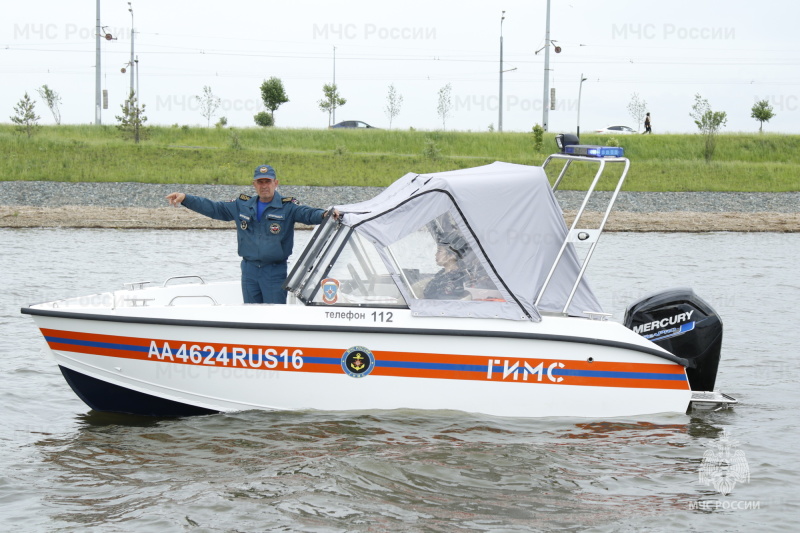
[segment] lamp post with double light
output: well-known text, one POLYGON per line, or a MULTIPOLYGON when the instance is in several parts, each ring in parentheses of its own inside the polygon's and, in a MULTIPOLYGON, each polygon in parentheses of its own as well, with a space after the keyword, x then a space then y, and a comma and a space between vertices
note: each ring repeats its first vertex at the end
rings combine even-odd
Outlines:
POLYGON ((95 125, 101 125, 101 39, 100 4, 100 0, 96 0, 96 49, 95 96, 95 125))
POLYGON ((131 2, 128 2, 128 10, 131 15, 131 43, 130 62, 129 64, 131 69, 130 76, 130 95, 133 96, 134 94, 134 69, 135 65, 134 52, 134 37, 135 33, 134 26, 134 15, 131 2))
POLYGON ((542 104, 543 110, 543 122, 542 126, 545 132, 548 131, 549 97, 549 79, 550 75, 549 68, 549 56, 550 34, 550 0, 547 0, 546 19, 545 51, 544 70, 544 78, 542 104))

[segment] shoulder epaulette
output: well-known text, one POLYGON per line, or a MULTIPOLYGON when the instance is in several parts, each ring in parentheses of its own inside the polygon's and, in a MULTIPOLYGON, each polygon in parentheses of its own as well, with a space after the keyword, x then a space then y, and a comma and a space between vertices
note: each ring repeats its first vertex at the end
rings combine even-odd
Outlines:
POLYGON ((282 202, 285 203, 292 202, 290 203, 298 204, 299 206, 299 201, 294 197, 282 197, 282 202))
POLYGON ((251 196, 249 196, 245 194, 239 194, 241 195, 237 198, 244 201, 247 201, 251 199, 251 196))

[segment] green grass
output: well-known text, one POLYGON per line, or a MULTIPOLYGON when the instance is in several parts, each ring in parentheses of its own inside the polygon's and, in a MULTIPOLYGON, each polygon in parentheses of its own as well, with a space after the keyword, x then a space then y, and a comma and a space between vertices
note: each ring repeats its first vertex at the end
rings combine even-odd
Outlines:
MULTIPOLYGON (((16 132, 12 125, 0 125, 0 145, 4 156, 0 161, 0 180, 30 180, 229 184, 249 184, 253 167, 266 161, 275 167, 283 184, 327 186, 386 186, 407 172, 433 172, 471 167, 498 161, 538 165, 555 149, 552 132, 545 135, 545 146, 538 154, 533 148, 533 135, 528 133, 505 133, 378 130, 230 129, 175 127, 149 127, 149 137, 138 145, 121 137, 115 126, 43 126, 31 139, 16 132), (431 140, 441 155, 434 159, 423 154, 431 140)), ((714 159, 710 164, 703 159, 703 138, 698 135, 633 135, 616 137, 632 164, 624 189, 636 191, 800 191, 800 135, 720 134, 714 159)), ((594 171, 587 168, 564 186, 581 188, 591 179, 594 171)), ((583 134, 583 144, 606 144, 611 137, 583 134)), ((610 179, 601 188, 611 187, 610 179)))

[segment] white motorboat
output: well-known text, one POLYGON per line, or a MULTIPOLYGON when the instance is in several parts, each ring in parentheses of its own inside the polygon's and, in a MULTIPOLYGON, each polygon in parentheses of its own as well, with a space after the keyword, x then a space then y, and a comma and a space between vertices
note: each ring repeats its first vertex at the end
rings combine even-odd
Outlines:
POLYGON ((287 305, 243 305, 239 281, 208 283, 198 277, 126 284, 124 289, 32 305, 21 310, 34 318, 49 347, 49 353, 76 394, 95 410, 166 416, 177 416, 241 410, 342 410, 397 409, 455 410, 511 417, 608 417, 687 412, 692 404, 715 409, 736 401, 714 390, 723 329, 716 312, 689 289, 670 290, 631 304, 623 324, 607 319, 584 274, 631 163, 624 157, 594 157, 554 154, 540 167, 503 163, 443 173, 406 175, 368 202, 337 207, 342 216, 319 227, 293 266, 285 285, 290 294, 287 305), (556 194, 572 164, 599 166, 573 223, 567 228, 556 194), (598 227, 583 227, 583 214, 607 166, 620 168, 614 192, 598 227), (551 164, 562 167, 552 187, 545 171, 551 164))

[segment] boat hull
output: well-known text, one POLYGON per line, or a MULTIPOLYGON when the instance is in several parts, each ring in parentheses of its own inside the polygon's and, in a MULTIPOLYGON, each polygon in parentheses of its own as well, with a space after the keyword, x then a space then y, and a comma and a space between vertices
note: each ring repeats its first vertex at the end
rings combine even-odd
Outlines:
POLYGON ((75 393, 91 408, 98 411, 124 413, 151 416, 173 417, 180 416, 192 416, 218 413, 218 411, 207 409, 141 392, 92 377, 63 366, 59 366, 63 376, 75 393))
POLYGON ((275 321, 275 311, 251 322, 172 320, 163 316, 107 316, 31 311, 68 383, 87 404, 97 410, 166 416, 177 416, 253 409, 272 410, 320 410, 417 409, 454 410, 514 417, 612 417, 666 412, 685 413, 692 397, 683 365, 663 357, 617 323, 595 324, 598 334, 573 338, 557 318, 534 325, 519 323, 519 330, 509 329, 508 321, 476 321, 476 329, 468 331, 429 326, 447 326, 447 319, 411 319, 395 309, 393 324, 309 326, 318 317, 308 316, 307 308, 280 308, 284 321, 275 321), (506 330, 482 330, 486 323, 501 322, 506 330), (426 326, 408 328, 406 318, 426 326), (612 332, 605 338, 599 333, 608 327, 612 332))

